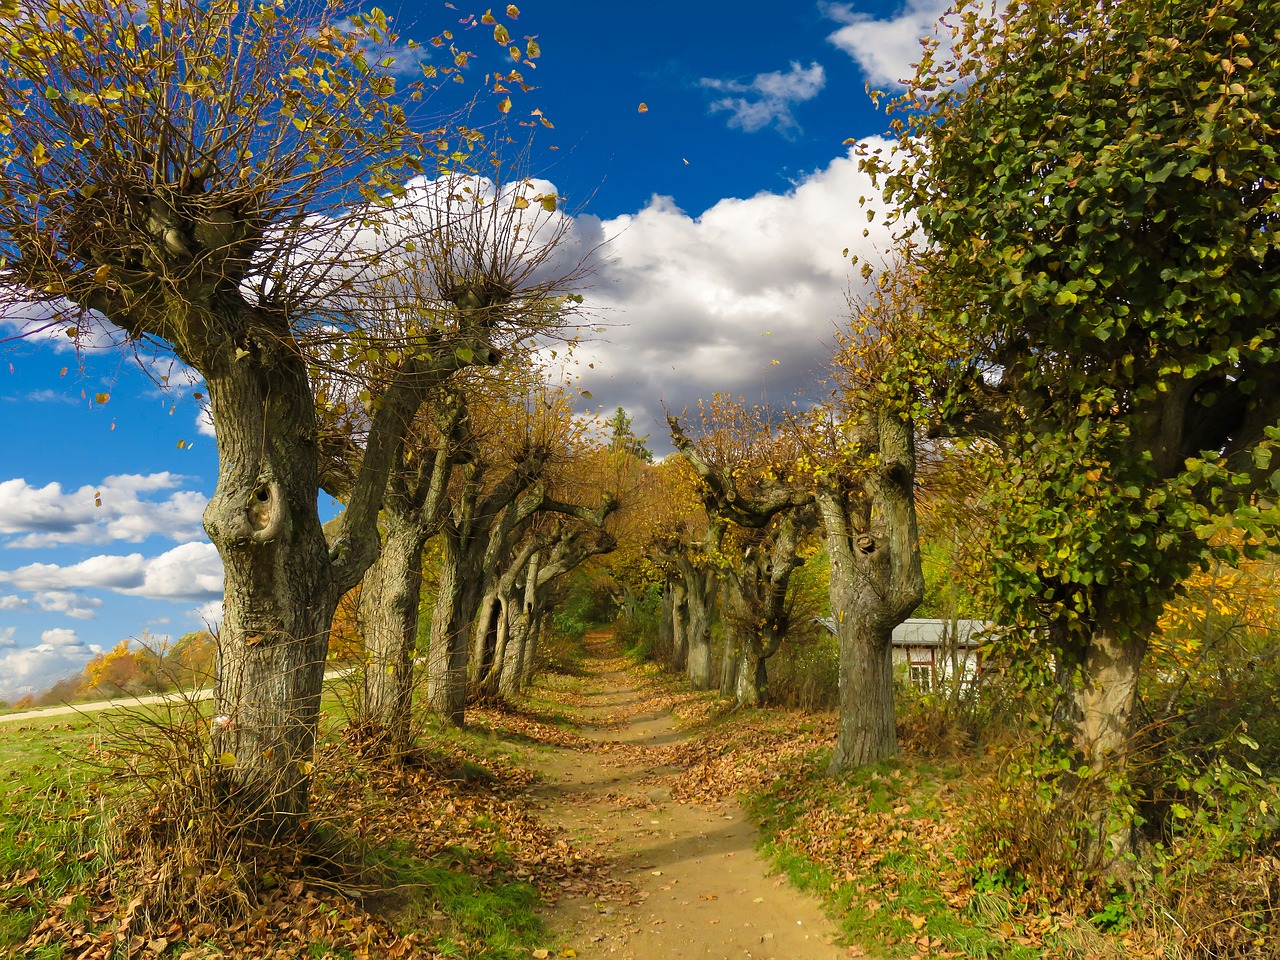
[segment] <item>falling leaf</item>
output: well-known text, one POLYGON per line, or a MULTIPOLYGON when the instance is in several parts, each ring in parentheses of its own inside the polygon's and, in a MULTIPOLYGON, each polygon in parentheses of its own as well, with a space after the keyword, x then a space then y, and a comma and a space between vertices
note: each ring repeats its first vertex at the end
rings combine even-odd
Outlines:
POLYGON ((110 393, 101 392, 100 393, 96 393, 94 398, 96 403, 100 405, 108 403, 110 399, 110 393))
POLYGON ((637 111, 640 113, 647 113, 649 109, 646 102, 641 102, 638 106, 637 111))
POLYGON ((506 8, 507 16, 512 19, 518 19, 520 15, 520 11, 518 7, 513 4, 509 4, 506 8))

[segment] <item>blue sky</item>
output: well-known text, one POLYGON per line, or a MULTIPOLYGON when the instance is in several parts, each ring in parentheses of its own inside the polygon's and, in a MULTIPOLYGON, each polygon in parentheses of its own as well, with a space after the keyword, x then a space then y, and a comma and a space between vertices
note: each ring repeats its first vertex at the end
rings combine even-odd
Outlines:
MULTIPOLYGON (((556 125, 539 137, 531 173, 554 184, 585 232, 606 239, 605 256, 585 292, 590 319, 605 331, 577 352, 568 371, 605 411, 622 404, 660 449, 662 404, 678 410, 719 390, 780 404, 813 392, 856 277, 841 251, 847 247, 873 257, 888 246, 878 221, 869 228, 857 198, 870 191, 842 142, 877 135, 886 126, 863 92, 868 81, 884 89, 903 76, 944 5, 932 0, 834 3, 674 2, 587 5, 560 0, 525 0, 514 35, 536 34, 543 54, 530 78, 538 85, 515 109, 540 108, 556 125)), ((174 639, 217 616, 221 566, 200 528, 200 514, 216 480, 216 447, 189 383, 156 384, 172 368, 161 358, 147 358, 148 377, 134 358, 107 351, 80 359, 56 336, 0 348, 0 416, 5 424, 0 467, 0 698, 47 686, 123 638, 174 639)), ((404 33, 426 38, 460 15, 438 3, 410 3, 396 17, 404 33)))

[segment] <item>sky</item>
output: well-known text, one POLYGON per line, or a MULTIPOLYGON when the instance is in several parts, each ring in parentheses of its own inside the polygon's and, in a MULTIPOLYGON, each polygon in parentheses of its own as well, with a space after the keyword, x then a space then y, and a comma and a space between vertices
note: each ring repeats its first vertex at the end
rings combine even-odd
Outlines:
MULTIPOLYGON (((919 38, 932 34, 945 5, 935 0, 767 3, 751 0, 588 5, 568 0, 524 0, 517 33, 536 36, 543 53, 519 110, 537 107, 555 126, 539 134, 529 173, 554 185, 581 232, 606 241, 583 291, 593 338, 579 347, 565 371, 605 414, 622 405, 656 451, 667 449, 662 408, 679 411, 719 391, 777 405, 815 394, 851 292, 862 282, 843 250, 878 261, 890 245, 880 217, 869 225, 858 199, 873 192, 844 141, 880 136, 888 123, 864 93, 867 84, 892 91, 919 54, 919 38)), ((64 336, 0 346, 0 697, 10 700, 80 671, 89 658, 126 638, 161 645, 218 620, 222 567, 200 524, 217 476, 216 442, 193 394, 200 389, 163 357, 138 358, 109 351, 78 357, 64 336)), ((449 25, 471 44, 457 12, 436 1, 385 5, 405 35, 426 38, 449 25)))

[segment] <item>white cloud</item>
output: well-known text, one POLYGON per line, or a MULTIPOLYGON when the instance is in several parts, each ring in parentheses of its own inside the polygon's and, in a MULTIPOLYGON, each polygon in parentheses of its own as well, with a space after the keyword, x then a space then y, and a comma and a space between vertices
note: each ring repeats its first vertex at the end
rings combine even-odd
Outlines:
POLYGON ((33 598, 42 611, 62 613, 74 619, 94 619, 97 615, 96 610, 104 604, 99 598, 86 597, 73 591, 54 590, 37 592, 33 598))
POLYGON ((8 649, 0 654, 0 698, 12 700, 24 695, 47 689, 60 679, 81 673, 87 662, 102 649, 96 646, 61 646, 45 643, 38 646, 19 649, 8 649))
MULTIPOLYGON (((46 630, 41 633, 41 645, 51 647, 75 647, 80 646, 81 642, 79 637, 75 630, 66 628, 55 628, 46 630)), ((37 646, 37 650, 42 649, 37 646)))
POLYGON ((210 543, 195 542, 181 545, 145 563, 142 583, 136 587, 120 590, 125 594, 153 599, 166 599, 180 601, 204 601, 222 597, 224 585, 223 567, 215 547, 210 543))
POLYGON ((30 609, 30 602, 28 599, 15 595, 9 595, 5 596, 0 596, 0 611, 12 611, 30 609))
POLYGON ((0 628, 0 648, 6 648, 16 646, 16 641, 15 636, 16 628, 11 627, 0 628))
POLYGON ((0 583, 7 583, 20 590, 43 592, 82 589, 106 589, 125 595, 165 600, 204 602, 221 596, 223 585, 222 567, 215 548, 209 543, 194 542, 181 545, 149 560, 138 553, 126 555, 101 555, 67 566, 44 563, 30 564, 11 571, 0 571, 0 583))
POLYGON ((777 71, 759 74, 747 84, 736 80, 704 78, 700 82, 705 88, 729 94, 712 102, 711 109, 716 112, 724 111, 730 114, 729 125, 751 133, 770 126, 784 133, 797 126, 792 110, 793 105, 813 99, 825 85, 825 72, 821 64, 814 62, 806 69, 793 60, 787 72, 777 71))
POLYGON ((37 488, 20 477, 0 482, 0 533, 16 537, 7 546, 31 548, 70 543, 102 543, 114 540, 140 542, 151 536, 162 536, 180 543, 202 538, 201 518, 207 499, 202 493, 177 489, 187 478, 167 472, 144 475, 119 475, 106 477, 99 485, 85 485, 74 491, 65 491, 57 481, 37 488), (153 495, 173 490, 157 500, 153 495))
MULTIPOLYGON (((938 31, 937 22, 952 4, 946 0, 906 0, 905 6, 895 18, 879 21, 869 14, 857 11, 849 3, 821 3, 820 8, 827 17, 843 25, 828 37, 829 41, 852 57, 863 70, 873 85, 888 87, 902 87, 902 81, 914 73, 914 66, 920 59, 922 38, 932 38, 938 31)), ((945 29, 941 32, 945 41, 947 35, 945 29)))
MULTIPOLYGON (((891 246, 882 211, 870 224, 858 198, 879 198, 851 152, 809 176, 788 193, 722 200, 698 216, 687 214, 667 199, 657 197, 641 212, 602 223, 601 230, 612 238, 586 298, 592 315, 605 325, 604 334, 577 347, 570 369, 606 412, 621 404, 632 414, 637 434, 649 433, 656 453, 666 446, 659 400, 677 411, 717 391, 783 406, 801 392, 811 394, 832 353, 835 325, 848 322, 847 293, 863 282, 842 251, 847 248, 876 265, 891 246)), ((869 147, 889 148, 885 141, 871 141, 869 147)))
POLYGON ((212 630, 219 627, 223 619, 223 601, 219 599, 209 601, 190 611, 189 615, 205 627, 212 630))

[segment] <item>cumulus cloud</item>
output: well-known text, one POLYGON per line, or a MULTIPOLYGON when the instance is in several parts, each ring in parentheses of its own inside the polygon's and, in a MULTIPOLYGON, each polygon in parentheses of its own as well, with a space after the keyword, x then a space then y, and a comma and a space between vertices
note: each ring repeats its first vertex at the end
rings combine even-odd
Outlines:
POLYGON ((825 16, 843 25, 828 37, 829 41, 853 58, 863 70, 871 84, 886 87, 902 87, 904 79, 910 76, 920 58, 922 38, 933 37, 938 29, 938 20, 952 4, 947 0, 908 0, 898 16, 881 21, 847 3, 821 3, 820 8, 825 16))
POLYGON ((34 596, 35 601, 42 611, 61 613, 74 619, 94 619, 97 615, 96 610, 104 604, 99 598, 86 597, 73 591, 52 590, 37 592, 34 596))
POLYGON ((760 74, 748 82, 703 77, 700 84, 705 88, 726 94, 711 103, 712 112, 729 112, 729 125, 751 133, 771 126, 784 133, 795 128, 797 124, 792 112, 792 106, 814 98, 825 85, 825 71, 821 64, 813 61, 807 69, 793 60, 787 72, 776 71, 760 74))
POLYGON ((15 639, 16 628, 11 627, 0 628, 0 648, 6 648, 16 646, 16 637, 15 639))
MULTIPOLYGON (((62 678, 79 674, 87 663, 101 648, 95 645, 57 645, 50 643, 42 643, 37 646, 18 649, 9 648, 0 653, 0 698, 10 700, 46 689, 62 678)), ((6 644, 0 643, 0 648, 4 648, 6 644)))
POLYGON ((46 563, 29 564, 11 571, 0 571, 0 583, 8 583, 18 590, 42 592, 83 589, 106 589, 123 595, 188 602, 204 602, 222 596, 223 574, 221 562, 213 545, 206 542, 194 542, 181 545, 156 557, 144 558, 142 554, 94 556, 78 563, 64 566, 46 563))
MULTIPOLYGON (((637 433, 651 433, 655 452, 665 447, 660 402, 677 411, 717 391, 782 405, 802 394, 814 395, 816 382, 831 355, 835 325, 846 322, 848 291, 863 282, 843 252, 845 248, 876 264, 891 245, 882 212, 870 223, 858 198, 878 196, 851 152, 804 179, 786 194, 762 193, 747 199, 724 199, 697 216, 681 210, 669 199, 655 198, 639 213, 603 222, 601 229, 611 239, 587 300, 592 312, 604 325, 604 334, 576 348, 570 371, 607 411, 621 404, 632 415, 637 433)), ((871 141, 871 148, 889 149, 884 141, 871 141)))
POLYGON ((67 628, 55 628, 46 630, 41 633, 41 645, 60 647, 72 647, 79 646, 81 642, 79 637, 75 630, 67 628))
POLYGON ((181 543, 202 537, 201 518, 207 499, 203 493, 177 489, 187 478, 167 472, 143 475, 136 474, 109 476, 96 486, 88 485, 66 492, 57 481, 37 488, 20 477, 0 482, 0 534, 14 537, 7 546, 30 548, 72 543, 102 543, 114 540, 140 542, 151 536, 161 536, 181 543))
POLYGON ((8 611, 25 610, 30 608, 30 601, 26 598, 15 595, 7 595, 5 596, 0 596, 0 611, 8 611))

